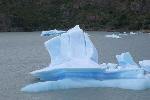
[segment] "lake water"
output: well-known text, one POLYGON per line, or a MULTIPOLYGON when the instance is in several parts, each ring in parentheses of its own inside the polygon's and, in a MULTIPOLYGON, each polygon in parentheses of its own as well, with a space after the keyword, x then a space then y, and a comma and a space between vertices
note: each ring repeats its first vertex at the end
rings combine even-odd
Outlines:
MULTIPOLYGON (((46 50, 44 46, 44 40, 45 42, 48 38, 44 37, 40 37, 40 32, 1 32, 0 35, 0 100, 149 100, 150 98, 150 89, 141 91, 127 90, 115 88, 91 88, 75 89, 63 90, 53 91, 42 93, 25 93, 20 91, 21 88, 28 84, 33 83, 39 81, 35 79, 29 74, 29 72, 46 67, 49 63, 50 59, 46 50)), ((129 51, 132 55, 136 62, 138 63, 139 60, 148 59, 150 59, 150 35, 148 34, 141 34, 135 35, 121 36, 124 37, 120 39, 106 38, 105 35, 108 34, 113 34, 110 32, 88 32, 91 38, 99 53, 99 63, 103 63, 103 62, 107 63, 109 62, 116 63, 115 55, 120 53, 129 51)))

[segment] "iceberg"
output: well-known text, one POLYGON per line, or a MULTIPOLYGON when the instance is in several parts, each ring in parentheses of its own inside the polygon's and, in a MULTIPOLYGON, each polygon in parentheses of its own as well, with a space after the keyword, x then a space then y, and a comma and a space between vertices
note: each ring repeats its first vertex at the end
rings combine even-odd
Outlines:
POLYGON ((150 72, 150 60, 142 60, 144 61, 139 61, 139 64, 145 71, 150 72))
MULTIPOLYGON (((140 90, 150 88, 150 73, 149 75, 150 69, 150 61, 148 60, 143 60, 138 63, 142 66, 140 67, 138 66, 133 59, 130 53, 128 52, 117 55, 116 56, 118 63, 119 64, 111 63, 105 64, 107 63, 98 64, 98 53, 95 47, 92 42, 88 36, 87 32, 86 34, 82 29, 80 29, 79 25, 74 26, 76 27, 70 29, 67 31, 53 30, 47 31, 43 31, 41 35, 42 36, 50 36, 52 35, 56 36, 44 43, 44 44, 50 56, 51 60, 51 62, 48 67, 38 70, 30 72, 30 74, 36 78, 38 78, 44 82, 40 82, 28 85, 21 89, 21 91, 32 92, 37 92, 53 90, 64 89, 76 88, 95 87, 110 87, 127 89, 140 90)), ((121 38, 117 36, 119 35, 112 34, 114 35, 112 35, 106 37, 121 38)))

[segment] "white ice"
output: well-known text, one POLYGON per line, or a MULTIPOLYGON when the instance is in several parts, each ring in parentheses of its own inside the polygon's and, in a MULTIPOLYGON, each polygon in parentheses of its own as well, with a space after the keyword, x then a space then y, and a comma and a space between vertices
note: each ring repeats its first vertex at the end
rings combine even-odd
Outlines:
POLYGON ((79 25, 76 25, 75 27, 67 31, 66 33, 59 36, 53 38, 45 42, 45 46, 47 49, 50 55, 51 59, 51 64, 53 65, 61 63, 65 63, 63 62, 76 58, 88 58, 96 62, 98 62, 98 54, 96 49, 91 41, 88 36, 86 32, 85 34, 82 29, 80 29, 79 25))
POLYGON ((105 35, 105 37, 112 38, 116 38, 117 39, 122 38, 118 35, 114 34, 110 35, 105 35))
POLYGON ((145 70, 145 71, 150 72, 150 60, 142 60, 144 61, 139 61, 140 66, 145 70))

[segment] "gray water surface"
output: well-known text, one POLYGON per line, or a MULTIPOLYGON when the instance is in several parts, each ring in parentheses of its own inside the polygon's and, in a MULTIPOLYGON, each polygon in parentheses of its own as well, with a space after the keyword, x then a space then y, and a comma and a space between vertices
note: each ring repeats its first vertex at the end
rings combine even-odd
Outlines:
MULTIPOLYGON (((89 88, 77 89, 61 90, 53 91, 42 93, 25 93, 20 91, 21 88, 28 84, 33 83, 38 81, 29 74, 29 72, 46 67, 49 64, 50 60, 48 53, 44 46, 44 42, 49 38, 40 37, 40 32, 9 32, 11 33, 5 32, 6 33, 1 32, 0 35, 0 100, 150 100, 150 89, 146 90, 139 91, 110 88, 89 88)), ((107 63, 109 62, 116 63, 115 55, 120 53, 129 51, 132 55, 137 63, 140 60, 146 59, 150 59, 150 35, 148 34, 141 34, 135 35, 121 36, 124 37, 120 39, 106 38, 105 37, 106 34, 113 34, 110 32, 88 32, 91 38, 99 53, 99 62, 102 63, 104 62, 107 63)))

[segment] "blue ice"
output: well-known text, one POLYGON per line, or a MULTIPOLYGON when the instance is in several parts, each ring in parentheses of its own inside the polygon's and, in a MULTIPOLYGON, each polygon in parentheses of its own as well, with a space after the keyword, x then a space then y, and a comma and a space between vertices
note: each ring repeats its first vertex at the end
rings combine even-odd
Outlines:
POLYGON ((139 90, 143 90, 149 88, 150 88, 150 79, 120 79, 106 80, 100 81, 102 80, 84 80, 80 79, 76 80, 68 79, 62 79, 64 80, 52 81, 40 82, 32 84, 29 85, 21 89, 21 91, 28 92, 40 92, 56 90, 65 89, 75 88, 79 88, 96 87, 106 87, 119 88, 126 89, 139 90))
POLYGON ((128 52, 124 53, 123 53, 119 55, 116 55, 117 60, 119 65, 125 67, 130 66, 128 65, 133 65, 137 67, 138 67, 134 60, 133 59, 130 53, 128 52))
POLYGON ((128 69, 112 71, 106 71, 99 68, 90 68, 90 65, 88 69, 88 67, 86 68, 78 67, 80 68, 70 68, 48 69, 44 71, 45 70, 38 72, 32 75, 37 78, 38 78, 43 81, 47 81, 49 80, 54 81, 67 78, 74 79, 94 79, 99 80, 116 79, 126 79, 143 78, 144 76, 144 70, 142 69, 128 69))

